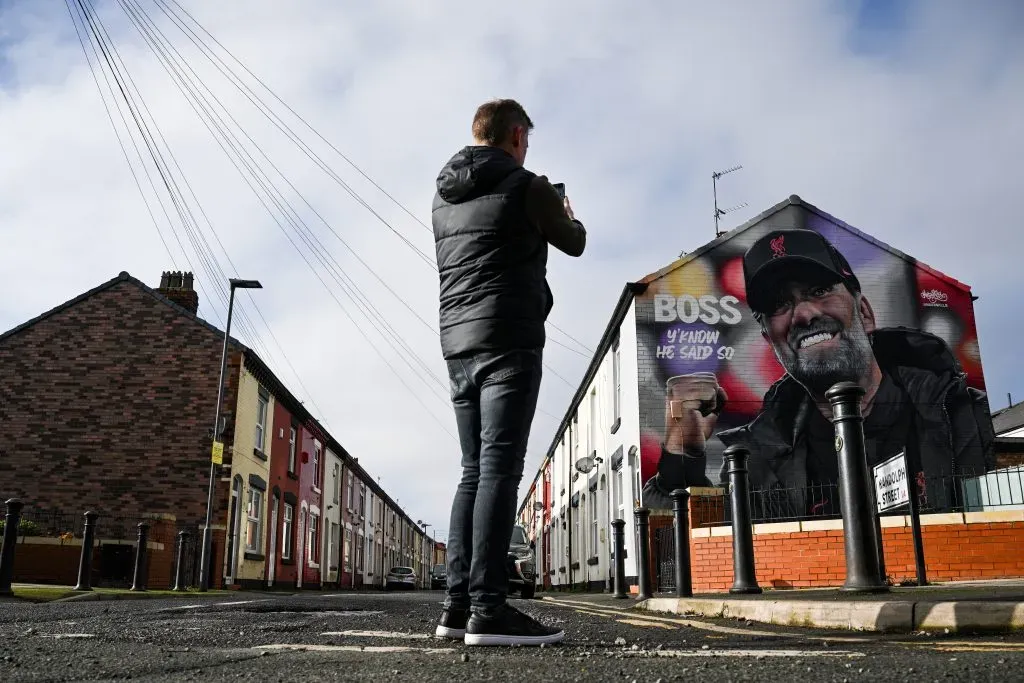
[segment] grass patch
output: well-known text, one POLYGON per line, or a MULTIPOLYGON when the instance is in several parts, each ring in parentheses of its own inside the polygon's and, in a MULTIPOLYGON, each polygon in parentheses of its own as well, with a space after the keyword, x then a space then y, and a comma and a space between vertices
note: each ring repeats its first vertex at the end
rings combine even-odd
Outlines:
MULTIPOLYGON (((181 597, 216 596, 233 595, 234 591, 212 589, 202 593, 195 589, 190 589, 183 592, 178 592, 170 590, 148 590, 144 592, 133 592, 128 589, 116 588, 94 588, 92 593, 114 596, 129 596, 138 599, 144 596, 153 597, 181 597)), ((14 597, 31 602, 49 602, 86 593, 88 591, 76 591, 66 586, 13 586, 14 597)))

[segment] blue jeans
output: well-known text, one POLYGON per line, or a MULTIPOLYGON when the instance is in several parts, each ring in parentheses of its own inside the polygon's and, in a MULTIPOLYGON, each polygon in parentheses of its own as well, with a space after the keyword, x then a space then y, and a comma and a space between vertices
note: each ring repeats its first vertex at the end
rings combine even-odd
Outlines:
POLYGON ((447 361, 453 402, 461 446, 463 473, 453 501, 447 545, 448 589, 445 605, 454 608, 471 608, 475 612, 488 613, 505 602, 508 590, 507 554, 516 515, 518 487, 522 476, 529 434, 537 403, 542 373, 542 349, 485 352, 447 361))

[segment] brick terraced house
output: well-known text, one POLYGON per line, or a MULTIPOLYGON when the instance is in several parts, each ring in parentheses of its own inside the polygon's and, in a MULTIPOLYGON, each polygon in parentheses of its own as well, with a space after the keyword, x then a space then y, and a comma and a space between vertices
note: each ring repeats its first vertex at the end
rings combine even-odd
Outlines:
MULTIPOLYGON (((191 530, 187 577, 192 586, 198 582, 198 541, 204 522, 214 413, 224 332, 197 316, 198 300, 190 273, 165 273, 156 289, 124 273, 0 335, 0 501, 14 496, 25 501, 25 519, 36 520, 41 535, 57 536, 66 529, 81 537, 81 516, 88 509, 100 513, 94 569, 96 583, 115 585, 131 579, 123 570, 130 558, 136 522, 148 518, 153 524, 150 587, 163 588, 171 582, 176 529, 191 530)), ((362 527, 367 511, 349 506, 325 526, 325 507, 338 507, 345 487, 356 490, 361 506, 370 493, 386 515, 400 524, 382 530, 381 543, 405 552, 433 543, 284 385, 254 351, 232 337, 229 343, 220 437, 225 446, 214 497, 211 587, 350 587, 363 585, 362 527)), ((75 583, 78 538, 53 544, 53 538, 30 551, 20 549, 14 580, 75 583)), ((428 551, 416 566, 430 563, 428 551)), ((18 540, 31 548, 32 537, 18 540)))

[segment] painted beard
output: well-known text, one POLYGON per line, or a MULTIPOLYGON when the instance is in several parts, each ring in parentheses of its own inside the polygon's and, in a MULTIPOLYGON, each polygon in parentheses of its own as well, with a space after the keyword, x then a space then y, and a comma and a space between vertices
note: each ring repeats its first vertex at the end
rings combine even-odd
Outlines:
POLYGON ((870 339, 865 330, 862 318, 858 310, 849 329, 844 329, 839 321, 829 316, 823 316, 814 320, 807 326, 795 327, 790 330, 788 343, 774 346, 776 356, 789 374, 801 384, 814 396, 821 397, 837 382, 846 381, 859 382, 869 371, 873 354, 870 339), (818 343, 829 341, 834 337, 836 344, 830 348, 818 350, 812 348, 818 343))

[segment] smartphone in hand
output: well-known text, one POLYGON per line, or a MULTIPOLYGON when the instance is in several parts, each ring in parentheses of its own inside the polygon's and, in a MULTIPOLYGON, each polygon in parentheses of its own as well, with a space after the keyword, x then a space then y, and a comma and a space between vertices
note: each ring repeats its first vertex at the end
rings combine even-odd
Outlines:
POLYGON ((552 185, 558 193, 560 198, 564 200, 566 195, 565 192, 565 183, 556 183, 552 185))

